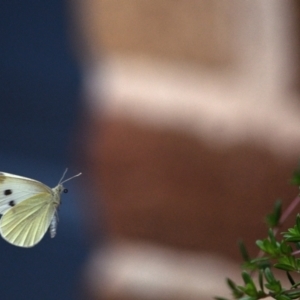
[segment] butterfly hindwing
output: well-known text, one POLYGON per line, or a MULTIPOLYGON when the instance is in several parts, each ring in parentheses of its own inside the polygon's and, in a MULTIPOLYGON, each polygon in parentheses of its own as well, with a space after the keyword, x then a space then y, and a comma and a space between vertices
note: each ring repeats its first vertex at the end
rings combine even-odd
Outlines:
POLYGON ((51 194, 47 193, 41 193, 25 200, 13 207, 5 213, 0 220, 0 232, 3 238, 12 244, 22 247, 31 247, 37 244, 43 237, 48 229, 52 219, 56 211, 56 207, 53 202, 51 194))
POLYGON ((0 172, 0 215, 4 214, 8 210, 12 207, 25 200, 31 197, 41 193, 51 193, 51 189, 42 183, 32 179, 20 176, 2 172, 0 172))

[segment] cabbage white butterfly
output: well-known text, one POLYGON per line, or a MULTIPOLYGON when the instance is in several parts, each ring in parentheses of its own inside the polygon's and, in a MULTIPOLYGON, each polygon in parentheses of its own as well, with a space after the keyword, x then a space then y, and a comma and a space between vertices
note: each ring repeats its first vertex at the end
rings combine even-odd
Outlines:
POLYGON ((61 201, 61 193, 68 191, 63 187, 63 183, 81 175, 81 173, 63 181, 63 179, 67 171, 67 168, 61 179, 56 187, 51 188, 38 181, 29 178, 2 172, 0 172, 0 213, 2 216, 0 220, 0 234, 6 241, 14 245, 27 248, 36 245, 43 237, 50 227, 50 235, 52 238, 56 235, 57 221, 58 223, 57 210, 61 201))

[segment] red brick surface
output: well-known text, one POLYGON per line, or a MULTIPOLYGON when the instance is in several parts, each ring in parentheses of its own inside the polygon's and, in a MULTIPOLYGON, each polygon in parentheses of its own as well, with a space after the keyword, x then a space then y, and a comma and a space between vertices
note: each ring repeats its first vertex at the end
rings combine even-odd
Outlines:
POLYGON ((288 181, 297 163, 297 159, 280 157, 267 150, 256 147, 253 143, 237 145, 231 148, 212 147, 195 137, 169 130, 157 130, 122 119, 112 119, 93 124, 89 146, 89 164, 97 193, 103 196, 109 233, 109 237, 123 237, 150 241, 182 249, 215 252, 240 259, 236 244, 238 239, 243 238, 254 256, 256 252, 254 240, 266 236, 266 227, 263 221, 264 216, 271 211, 274 201, 279 197, 283 198, 285 206, 296 196, 298 189, 289 185, 288 181))

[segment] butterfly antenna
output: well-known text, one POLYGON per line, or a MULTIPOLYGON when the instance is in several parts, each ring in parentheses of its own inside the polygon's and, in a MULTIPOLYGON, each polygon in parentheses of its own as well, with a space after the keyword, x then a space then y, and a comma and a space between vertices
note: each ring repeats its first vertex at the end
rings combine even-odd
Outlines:
POLYGON ((58 184, 61 184, 63 179, 64 179, 65 176, 68 170, 68 168, 66 168, 61 178, 62 179, 60 179, 58 184))
MULTIPOLYGON (((62 184, 72 179, 81 175, 83 174, 81 172, 79 173, 78 174, 71 177, 63 181, 60 181, 60 184, 62 184)), ((63 177, 62 178, 63 180, 63 177)))

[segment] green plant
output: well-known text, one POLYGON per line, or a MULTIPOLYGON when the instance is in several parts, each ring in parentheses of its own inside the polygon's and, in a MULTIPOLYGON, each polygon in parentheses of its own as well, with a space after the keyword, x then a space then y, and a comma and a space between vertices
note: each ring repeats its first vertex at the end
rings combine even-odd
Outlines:
MULTIPOLYGON (((256 258, 251 259, 243 242, 239 242, 239 248, 243 258, 242 271, 241 275, 243 282, 242 286, 237 284, 228 277, 227 282, 233 298, 243 300, 254 300, 269 297, 279 300, 287 300, 300 298, 300 278, 296 279, 300 272, 300 214, 297 215, 295 225, 284 232, 278 234, 279 229, 287 218, 294 210, 300 201, 299 194, 291 203, 286 210, 282 213, 282 204, 280 200, 275 201, 273 212, 266 217, 266 222, 268 226, 268 234, 266 238, 261 240, 257 240, 256 244, 259 249, 259 253, 256 258), (275 278, 274 271, 276 269, 286 274, 289 283, 286 287, 280 280, 275 278)), ((294 173, 291 183, 300 186, 300 166, 294 173)), ((216 297, 217 300, 227 300, 226 298, 216 297)))

